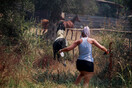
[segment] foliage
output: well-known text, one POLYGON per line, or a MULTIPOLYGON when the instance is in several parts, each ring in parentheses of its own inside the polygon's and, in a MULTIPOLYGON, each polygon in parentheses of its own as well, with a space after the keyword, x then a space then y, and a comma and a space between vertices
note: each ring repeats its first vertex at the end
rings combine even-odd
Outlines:
MULTIPOLYGON (((73 82, 79 73, 75 71, 75 74, 71 74, 73 73, 69 71, 71 70, 65 71, 67 67, 62 71, 57 70, 56 74, 53 71, 53 65, 56 70, 58 64, 52 58, 52 45, 50 44, 47 45, 43 36, 35 34, 37 29, 36 27, 32 29, 31 30, 32 25, 37 22, 24 22, 25 11, 32 12, 34 6, 30 0, 3 0, 2 2, 1 0, 0 11, 0 38, 2 34, 2 37, 0 43, 0 87, 5 88, 31 88, 55 88, 53 87, 62 88, 81 88, 82 84, 78 86, 74 86, 73 82), (12 46, 13 45, 7 44, 10 46, 5 46, 5 42, 7 43, 11 40, 18 39, 19 37, 18 43, 12 46), (37 68, 34 67, 34 62, 39 60, 40 58, 40 63, 37 64, 37 68), (41 67, 42 64, 45 67, 41 67), (43 58, 44 55, 44 60, 43 58), (49 68, 51 67, 52 69, 49 68)), ((107 47, 108 48, 109 43, 111 40, 114 44, 114 45, 112 49, 113 55, 113 63, 112 80, 112 87, 118 86, 118 88, 123 86, 127 87, 131 86, 132 77, 131 74, 131 60, 129 55, 128 54, 128 46, 126 42, 128 42, 127 38, 124 38, 124 36, 108 33, 97 33, 102 35, 95 35, 100 43, 107 47), (120 68, 116 62, 121 61, 123 66, 127 63, 130 64, 128 65, 130 66, 119 69, 120 68), (118 76, 121 80, 114 78, 118 76), (118 75, 115 73, 118 72, 118 75), (119 83, 122 82, 122 84, 119 83)), ((101 52, 97 48, 93 48, 93 53, 95 60, 96 70, 98 71, 90 82, 90 88, 100 87, 101 88, 106 88, 108 87, 110 82, 109 81, 107 75, 109 74, 108 71, 107 67, 108 63, 108 56, 102 56, 103 52, 101 52)), ((52 7, 52 4, 54 7, 56 4, 61 5, 63 4, 59 3, 57 3, 61 0, 53 0, 51 1, 55 3, 51 3, 50 2, 51 6, 49 4, 48 10, 50 7, 50 10, 55 12, 57 8, 61 9, 63 8, 65 12, 66 11, 67 11, 62 5, 62 8, 61 8, 56 6, 56 8, 52 7)), ((70 1, 75 1, 77 6, 78 11, 72 10, 71 7, 68 8, 75 13, 86 13, 80 9, 84 8, 79 3, 80 2, 73 0, 70 1)), ((35 3, 39 2, 38 7, 36 7, 36 9, 47 8, 47 6, 40 5, 42 2, 44 3, 48 3, 52 0, 46 0, 41 2, 34 0, 35 3), (39 5, 42 6, 42 7, 39 7, 39 5)), ((71 67, 71 63, 70 62, 69 67, 69 68, 76 69, 71 67)))
POLYGON ((49 17, 50 21, 51 21, 55 22, 59 20, 62 10, 63 12, 64 4, 66 4, 66 0, 33 0, 33 2, 35 6, 35 11, 36 11, 40 10, 49 12, 49 17))
POLYGON ((82 1, 78 0, 34 0, 33 2, 35 5, 35 11, 47 11, 49 17, 48 17, 50 24, 49 23, 49 28, 48 28, 49 30, 47 34, 47 38, 50 39, 52 39, 52 34, 54 34, 54 31, 52 30, 56 30, 56 26, 61 17, 61 13, 63 12, 77 14, 88 14, 93 15, 97 10, 97 9, 96 5, 95 0, 80 0, 82 1))
POLYGON ((0 25, 1 23, 0 27, 0 29, 1 27, 0 32, 3 37, 7 37, 8 40, 6 41, 10 41, 11 40, 15 41, 21 37, 22 33, 22 31, 26 28, 23 28, 23 24, 25 21, 24 22, 25 13, 26 11, 33 12, 33 4, 29 1, 31 0, 2 0, 1 2, 0 0, 1 5, 0 6, 0 25))
POLYGON ((132 72, 130 68, 131 67, 130 64, 128 64, 125 66, 123 66, 119 61, 119 64, 121 68, 121 72, 117 72, 117 77, 118 77, 122 80, 122 84, 123 84, 127 87, 125 88, 130 88, 132 84, 132 72))
MULTIPOLYGON (((76 87, 73 83, 77 77, 78 73, 75 69, 75 65, 72 67, 73 62, 68 64, 67 67, 63 67, 62 63, 57 62, 53 60, 52 51, 52 45, 47 45, 41 35, 36 35, 36 28, 31 28, 33 29, 23 31, 23 35, 22 40, 20 40, 18 45, 16 46, 10 46, 10 48, 4 49, 5 50, 1 51, 3 57, 0 57, 0 61, 2 59, 6 60, 6 64, 7 64, 6 68, 0 77, 0 82, 3 84, 0 84, 1 87, 10 87, 29 88, 29 87, 36 88, 55 88, 53 87, 62 88, 82 88, 82 83, 76 87), (13 63, 14 59, 14 58, 18 60, 17 62, 13 63), (39 62, 35 64, 38 60, 39 62), (57 68, 59 67, 60 69, 57 68)), ((97 38, 99 42, 108 48, 109 42, 112 41, 114 45, 112 45, 113 61, 112 79, 111 84, 111 88, 117 87, 119 88, 123 86, 127 87, 131 86, 131 68, 130 64, 129 65, 130 67, 124 67, 124 68, 120 70, 119 68, 120 68, 118 64, 116 62, 121 61, 123 66, 125 66, 125 64, 124 63, 131 63, 130 61, 126 61, 130 59, 131 58, 126 55, 125 46, 127 49, 126 44, 126 40, 123 39, 123 36, 115 34, 108 34, 104 32, 100 32, 92 36, 93 37, 97 38), (120 78, 124 80, 119 80, 120 78), (118 76, 117 73, 117 71, 118 72, 118 76), (119 77, 118 79, 117 76, 119 77), (119 83, 122 82, 121 84, 119 83)), ((107 65, 108 67, 109 61, 108 60, 109 56, 104 56, 102 52, 97 48, 93 46, 93 55, 95 62, 95 74, 91 81, 90 82, 90 88, 94 88, 98 87, 101 88, 105 88, 109 87, 110 83, 109 79, 108 78, 108 70, 107 65)), ((27 25, 29 24, 28 22, 27 25)))
POLYGON ((131 56, 129 54, 129 47, 126 46, 130 46, 126 43, 128 42, 124 35, 119 33, 118 34, 116 33, 111 33, 107 34, 107 32, 99 32, 98 34, 94 34, 96 35, 95 37, 95 39, 97 35, 98 36, 97 38, 99 42, 103 45, 108 49, 109 47, 109 43, 112 42, 113 42, 112 45, 112 51, 111 49, 112 55, 112 69, 109 73, 109 57, 110 59, 109 55, 104 57, 102 54, 101 56, 102 52, 96 48, 93 47, 93 52, 94 50, 93 54, 95 59, 95 63, 97 63, 95 67, 98 74, 96 75, 98 79, 99 78, 100 78, 100 82, 99 84, 103 83, 101 82, 106 82, 106 84, 104 84, 105 88, 109 86, 111 86, 111 88, 116 87, 120 88, 120 87, 124 86, 129 88, 131 84, 131 69, 132 71, 131 66, 132 62, 130 60, 131 56), (112 78, 110 81, 109 77, 109 74, 111 73, 112 78), (121 62, 120 67, 118 62, 121 62), (120 68, 121 65, 121 70, 120 68), (118 79, 117 77, 118 75, 118 79))
POLYGON ((71 13, 76 14, 90 14, 90 15, 94 14, 97 10, 97 8, 95 0, 89 0, 91 1, 85 0, 80 0, 82 1, 74 0, 36 0, 38 1, 34 0, 35 5, 35 9, 36 11, 39 10, 45 10, 49 12, 50 14, 49 13, 50 17, 50 21, 51 20, 55 21, 58 20, 59 17, 57 16, 60 16, 61 12, 71 13))

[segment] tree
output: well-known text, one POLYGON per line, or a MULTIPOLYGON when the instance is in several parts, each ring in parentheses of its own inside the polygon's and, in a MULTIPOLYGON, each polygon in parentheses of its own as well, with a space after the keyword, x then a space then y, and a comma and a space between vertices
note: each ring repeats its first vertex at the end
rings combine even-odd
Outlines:
POLYGON ((53 34, 51 33, 55 34, 52 32, 56 32, 52 30, 55 29, 55 26, 57 22, 58 22, 62 12, 76 14, 90 14, 90 15, 95 13, 96 11, 97 13, 97 7, 95 1, 96 0, 34 0, 35 8, 35 10, 47 10, 49 13, 50 26, 48 27, 50 27, 48 33, 46 34, 50 36, 51 35, 53 34))
POLYGON ((45 10, 49 11, 50 14, 48 15, 50 16, 49 19, 54 21, 59 20, 58 18, 60 17, 57 15, 61 15, 61 11, 62 12, 77 14, 87 14, 92 15, 97 12, 97 8, 96 1, 94 0, 34 0, 35 8, 36 12, 38 10, 45 10))
POLYGON ((49 12, 50 14, 49 13, 49 18, 50 22, 55 22, 59 20, 62 10, 63 12, 64 5, 66 2, 66 0, 35 0, 33 1, 35 5, 35 11, 40 10, 44 10, 49 12))
POLYGON ((7 38, 7 40, 8 42, 14 40, 19 39, 21 36, 23 28, 22 25, 24 21, 25 12, 30 11, 28 12, 33 12, 33 8, 34 6, 31 2, 30 0, 1 0, 0 3, 1 3, 0 6, 0 31, 2 36, 7 38))

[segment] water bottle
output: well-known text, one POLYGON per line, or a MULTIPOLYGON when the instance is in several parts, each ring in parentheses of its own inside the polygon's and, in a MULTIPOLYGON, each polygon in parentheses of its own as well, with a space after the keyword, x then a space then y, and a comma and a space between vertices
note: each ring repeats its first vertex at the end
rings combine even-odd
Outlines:
POLYGON ((61 57, 64 57, 64 53, 62 52, 60 53, 61 57))

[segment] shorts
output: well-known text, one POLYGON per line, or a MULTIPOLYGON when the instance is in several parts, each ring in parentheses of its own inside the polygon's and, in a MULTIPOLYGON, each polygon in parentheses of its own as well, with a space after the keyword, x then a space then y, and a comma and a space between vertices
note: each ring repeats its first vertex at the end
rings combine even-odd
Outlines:
POLYGON ((83 60, 77 60, 76 63, 77 70, 81 71, 94 72, 94 66, 93 62, 91 62, 83 60))

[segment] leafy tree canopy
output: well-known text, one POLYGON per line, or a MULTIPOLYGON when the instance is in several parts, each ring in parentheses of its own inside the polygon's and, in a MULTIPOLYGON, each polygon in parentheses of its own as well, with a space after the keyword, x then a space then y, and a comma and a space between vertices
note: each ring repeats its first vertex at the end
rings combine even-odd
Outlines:
POLYGON ((7 39, 9 38, 9 40, 11 40, 10 38, 15 38, 19 39, 22 32, 21 31, 23 30, 23 26, 24 20, 25 12, 30 11, 28 12, 33 12, 34 8, 34 6, 30 0, 1 0, 0 3, 1 3, 0 6, 0 34, 8 38, 7 39))

